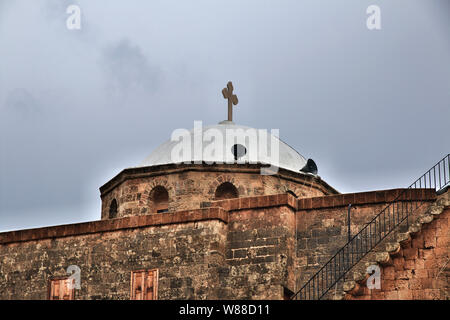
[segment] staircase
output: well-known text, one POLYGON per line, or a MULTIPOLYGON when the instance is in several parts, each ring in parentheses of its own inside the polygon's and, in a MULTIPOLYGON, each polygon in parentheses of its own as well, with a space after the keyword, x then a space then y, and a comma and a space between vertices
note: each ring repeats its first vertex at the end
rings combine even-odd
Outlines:
MULTIPOLYGON (((402 252, 403 248, 409 249, 411 243, 417 238, 425 227, 437 218, 444 212, 445 208, 450 206, 450 193, 449 188, 443 188, 446 192, 438 196, 436 201, 431 204, 427 210, 419 215, 414 223, 410 225, 406 232, 401 231, 393 233, 387 237, 378 245, 350 270, 342 286, 342 290, 330 296, 330 292, 324 296, 330 299, 339 300, 349 298, 356 298, 367 293, 367 281, 370 276, 368 269, 369 266, 378 266, 382 268, 388 266, 393 266, 395 259, 404 256, 405 252, 402 252)), ((450 261, 448 259, 441 268, 439 274, 446 270, 450 271, 450 268, 445 268, 450 261)), ((445 288, 441 289, 445 292, 445 288)))
MULTIPOLYGON (((410 226, 413 219, 428 211, 425 201, 417 201, 423 189, 434 189, 438 194, 450 186, 450 153, 445 157, 414 182, 383 209, 355 235, 302 286, 291 298, 297 300, 316 300, 327 298, 340 286, 339 290, 349 291, 349 288, 343 288, 342 282, 351 270, 353 274, 352 278, 360 280, 367 276, 365 270, 352 270, 356 264, 365 266, 364 259, 369 263, 386 258, 386 252, 378 252, 378 258, 376 249, 382 241, 388 243, 393 239, 407 237, 407 233, 401 233, 411 229, 417 228, 417 222, 410 226)), ((346 286, 354 284, 353 282, 345 282, 346 286)), ((392 248, 387 251, 394 251, 398 248, 392 248)), ((397 239, 400 243, 405 239, 397 239)))

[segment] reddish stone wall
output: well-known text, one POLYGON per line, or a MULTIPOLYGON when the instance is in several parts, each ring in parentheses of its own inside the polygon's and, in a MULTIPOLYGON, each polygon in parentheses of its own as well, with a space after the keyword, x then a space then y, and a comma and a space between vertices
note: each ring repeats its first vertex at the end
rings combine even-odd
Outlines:
POLYGON ((218 267, 224 265, 226 231, 226 224, 221 220, 213 219, 177 224, 170 224, 129 229, 125 228, 112 231, 88 233, 77 235, 11 243, 0 245, 0 256, 2 260, 0 267, 0 299, 47 299, 47 283, 50 278, 67 275, 66 270, 70 265, 77 265, 81 270, 81 289, 75 291, 75 299, 130 299, 130 274, 132 270, 149 269, 159 269, 159 299, 196 299, 217 298, 218 280, 218 267))
MULTIPOLYGON (((380 192, 330 196, 308 199, 297 199, 289 194, 268 195, 233 199, 203 203, 203 209, 134 216, 61 226, 11 232, 0 234, 0 299, 46 299, 48 278, 65 275, 68 265, 78 265, 81 269, 81 290, 76 291, 76 299, 130 299, 130 271, 141 269, 159 269, 159 298, 165 299, 283 299, 283 287, 295 292, 299 287, 299 278, 303 280, 334 254, 335 249, 346 241, 346 207, 349 201, 356 204, 352 214, 354 232, 371 218, 388 202, 402 190, 389 190, 380 192)), ((399 270, 402 260, 394 265, 394 285, 399 286, 410 266, 423 263, 423 271, 415 273, 407 285, 418 285, 424 293, 431 292, 425 290, 448 289, 448 269, 443 268, 447 283, 430 281, 432 275, 442 263, 448 248, 448 208, 446 214, 429 225, 428 235, 423 235, 423 249, 417 248, 417 258, 410 257, 404 261, 404 270, 399 270), (429 284, 435 287, 422 289, 429 284)), ((416 199, 435 201, 435 194, 422 191, 415 195, 416 199)), ((413 246, 421 246, 422 240, 413 241, 413 246)), ((413 250, 404 248, 405 255, 411 255, 413 250)))
POLYGON ((137 216, 69 225, 11 232, 0 234, 0 256, 2 260, 0 267, 0 299, 47 299, 47 281, 52 277, 65 276, 68 265, 78 265, 81 270, 81 289, 76 291, 76 299, 130 299, 130 271, 142 269, 159 269, 159 299, 249 299, 262 298, 283 299, 283 286, 293 282, 294 230, 294 218, 297 202, 293 196, 285 194, 250 198, 241 198, 210 203, 214 207, 187 211, 137 216))
POLYGON ((124 171, 101 188, 102 206, 102 219, 107 219, 111 202, 115 198, 118 203, 118 217, 147 214, 149 209, 150 193, 153 188, 159 185, 167 189, 169 196, 169 211, 173 212, 181 210, 196 209, 201 207, 202 202, 214 201, 216 188, 224 182, 230 182, 236 187, 240 197, 245 197, 286 193, 289 189, 298 197, 310 197, 336 193, 336 191, 317 177, 300 173, 295 173, 280 169, 279 175, 261 175, 259 167, 243 167, 239 169, 224 166, 214 166, 214 171, 211 166, 201 165, 187 167, 172 165, 167 167, 157 168, 149 168, 147 173, 146 168, 124 171))
POLYGON ((223 296, 232 299, 236 297, 243 299, 283 299, 283 288, 293 288, 295 279, 294 274, 295 240, 295 212, 294 208, 287 206, 273 208, 257 209, 250 209, 230 212, 230 221, 228 226, 226 260, 228 264, 229 273, 221 282, 224 292, 223 296))
MULTIPOLYGON (((393 189, 380 191, 335 195, 305 199, 299 199, 297 218, 297 274, 301 275, 297 279, 297 288, 299 288, 344 245, 348 240, 348 205, 352 203, 351 216, 351 234, 354 235, 367 223, 401 193, 405 189, 393 189)), ((430 201, 434 201, 436 197, 435 193, 428 190, 423 190, 412 195, 412 199, 424 199, 430 201)))
POLYGON ((197 210, 176 212, 171 214, 158 214, 130 217, 51 227, 10 232, 0 234, 0 299, 46 299, 48 279, 65 275, 69 264, 81 267, 81 289, 76 291, 76 299, 130 299, 130 271, 142 269, 159 269, 160 282, 159 299, 193 299, 218 298, 218 268, 224 265, 226 234, 226 226, 228 222, 228 213, 220 208, 207 208, 197 210))
POLYGON ((369 290, 365 285, 362 289, 364 294, 357 296, 347 296, 348 299, 383 299, 394 300, 398 299, 402 300, 407 299, 439 299, 446 300, 450 299, 450 207, 447 207, 437 218, 427 225, 423 225, 422 230, 407 243, 403 245, 400 251, 392 260, 392 265, 385 266, 381 268, 381 289, 375 289, 369 290))

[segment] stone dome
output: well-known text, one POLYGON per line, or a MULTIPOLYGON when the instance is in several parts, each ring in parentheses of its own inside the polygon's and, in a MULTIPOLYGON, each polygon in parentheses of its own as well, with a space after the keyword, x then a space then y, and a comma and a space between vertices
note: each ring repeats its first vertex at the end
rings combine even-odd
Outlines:
POLYGON ((266 136, 260 135, 258 130, 250 127, 237 125, 230 121, 223 121, 216 125, 195 128, 189 131, 185 130, 185 132, 190 138, 190 152, 183 156, 183 160, 174 160, 172 154, 175 147, 180 144, 180 140, 168 140, 153 151, 138 167, 142 167, 187 162, 198 163, 202 161, 209 163, 258 163, 276 166, 282 168, 298 173, 306 164, 307 160, 295 150, 268 131, 266 136), (236 137, 231 144, 223 141, 223 152, 208 152, 208 147, 212 142, 211 135, 226 137, 231 131, 236 137), (278 159, 271 155, 272 144, 278 142, 278 159), (249 135, 256 132, 257 144, 251 142, 249 135), (254 153, 250 152, 253 147, 254 153), (210 137, 204 141, 205 137, 210 137), (254 150, 255 146, 259 150, 254 150))

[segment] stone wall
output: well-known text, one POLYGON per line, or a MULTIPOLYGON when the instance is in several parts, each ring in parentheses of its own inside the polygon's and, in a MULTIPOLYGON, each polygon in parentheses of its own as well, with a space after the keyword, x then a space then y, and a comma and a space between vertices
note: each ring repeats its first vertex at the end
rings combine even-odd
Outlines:
POLYGON ((286 194, 275 197, 267 197, 249 198, 261 201, 254 203, 244 202, 239 199, 229 201, 223 206, 230 208, 227 241, 226 261, 228 265, 226 272, 220 282, 223 287, 223 298, 233 299, 238 296, 242 299, 283 299, 284 288, 293 288, 295 280, 294 268, 295 256, 295 210, 296 200, 290 195, 286 194), (286 203, 286 205, 278 206, 272 206, 277 203, 286 203))
POLYGON ((76 299, 130 299, 130 271, 155 268, 159 270, 159 299, 282 299, 284 286, 292 286, 294 279, 293 271, 294 255, 294 222, 296 199, 290 194, 226 200, 211 203, 211 208, 128 217, 77 224, 18 231, 0 234, 0 299, 46 299, 48 279, 65 276, 67 267, 75 265, 81 268, 81 289, 75 292, 76 299))
MULTIPOLYGON (((166 224, 154 226, 127 228, 125 220, 122 227, 103 232, 95 232, 61 237, 3 244, 0 247, 0 299, 47 299, 47 281, 54 277, 66 275, 66 270, 69 265, 77 265, 81 270, 81 289, 75 291, 76 299, 130 299, 130 277, 133 270, 158 268, 159 272, 159 299, 194 299, 217 298, 218 279, 217 268, 224 264, 226 229, 226 223, 219 219, 209 219, 177 224, 166 224)), ((210 212, 202 212, 207 217, 210 212)))
POLYGON ((299 198, 336 194, 337 192, 318 177, 301 173, 296 173, 281 169, 277 175, 260 175, 260 166, 254 165, 248 165, 237 168, 233 166, 221 165, 212 166, 204 165, 167 165, 154 167, 130 169, 125 170, 100 188, 102 201, 102 219, 108 219, 109 207, 114 198, 118 203, 118 217, 147 214, 149 210, 150 193, 155 186, 163 186, 169 193, 169 211, 173 212, 181 210, 200 209, 202 202, 214 201, 216 188, 224 182, 231 182, 237 189, 239 197, 245 197, 285 193, 289 190, 299 198))
MULTIPOLYGON (((298 276, 296 285, 298 289, 342 247, 348 242, 348 205, 352 203, 350 231, 353 236, 362 228, 391 201, 395 199, 404 189, 388 190, 316 197, 299 200, 297 219, 297 272, 298 276)), ((422 190, 414 195, 413 199, 424 199, 430 203, 436 199, 434 191, 422 190)), ((417 203, 413 201, 408 203, 417 203)))
POLYGON ((431 223, 423 225, 421 231, 409 241, 403 242, 398 252, 392 258, 389 263, 381 268, 381 289, 373 289, 369 290, 366 286, 362 286, 357 295, 347 295, 346 299, 370 300, 368 299, 395 300, 408 300, 412 299, 429 300, 450 300, 450 207, 447 207, 441 214, 434 219, 431 223))
MULTIPOLYGON (((130 299, 130 274, 132 270, 159 269, 159 299, 283 299, 284 287, 295 292, 311 273, 319 268, 347 240, 347 204, 355 204, 352 214, 352 232, 356 232, 388 202, 397 196, 401 189, 372 192, 297 199, 289 193, 239 198, 219 201, 204 201, 201 209, 152 214, 147 214, 68 225, 0 233, 0 299, 47 299, 47 281, 54 277, 64 276, 69 265, 78 265, 81 269, 81 289, 76 291, 76 299, 130 299)), ((448 212, 447 218, 436 221, 430 232, 436 234, 432 256, 442 255, 448 246, 448 212)), ((443 256, 431 267, 428 250, 417 248, 418 259, 427 265, 427 276, 432 277, 428 271, 443 263, 443 256)), ((435 193, 428 191, 419 191, 414 198, 431 202, 435 201, 435 193)), ((424 238, 424 245, 433 240, 428 235, 424 238)), ((413 258, 405 259, 405 265, 411 264, 413 258)), ((443 283, 434 284, 445 289, 443 283)))

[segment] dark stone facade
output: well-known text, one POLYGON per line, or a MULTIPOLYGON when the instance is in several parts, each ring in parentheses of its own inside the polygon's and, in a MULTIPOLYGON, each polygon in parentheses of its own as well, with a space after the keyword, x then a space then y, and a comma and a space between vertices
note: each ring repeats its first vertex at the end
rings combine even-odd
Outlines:
POLYGON ((68 265, 77 265, 81 270, 81 288, 75 292, 76 299, 130 299, 130 271, 144 269, 159 269, 159 290, 158 295, 160 299, 199 299, 270 298, 282 298, 282 286, 287 284, 288 268, 292 269, 293 239, 294 211, 287 203, 288 195, 268 197, 261 210, 264 214, 260 220, 251 219, 243 225, 235 217, 243 214, 249 218, 254 212, 250 209, 247 214, 241 212, 233 217, 226 211, 217 207, 180 212, 131 217, 89 223, 13 232, 0 234, 0 254, 2 258, 0 269, 0 299, 45 299, 47 295, 47 284, 50 279, 66 275, 68 265))
MULTIPOLYGON (((283 299, 285 289, 295 292, 313 271, 318 269, 346 239, 346 207, 350 202, 355 204, 353 229, 357 230, 384 205, 398 194, 398 189, 377 192, 327 196, 298 199, 288 193, 205 202, 202 209, 147 214, 62 226, 17 231, 0 234, 0 299, 46 299, 49 279, 66 275, 67 268, 72 264, 81 268, 81 288, 75 291, 75 299, 130 299, 130 280, 132 271, 143 269, 159 269, 158 292, 159 299, 283 299)), ((433 202, 436 197, 433 192, 420 190, 414 198, 433 202)))

